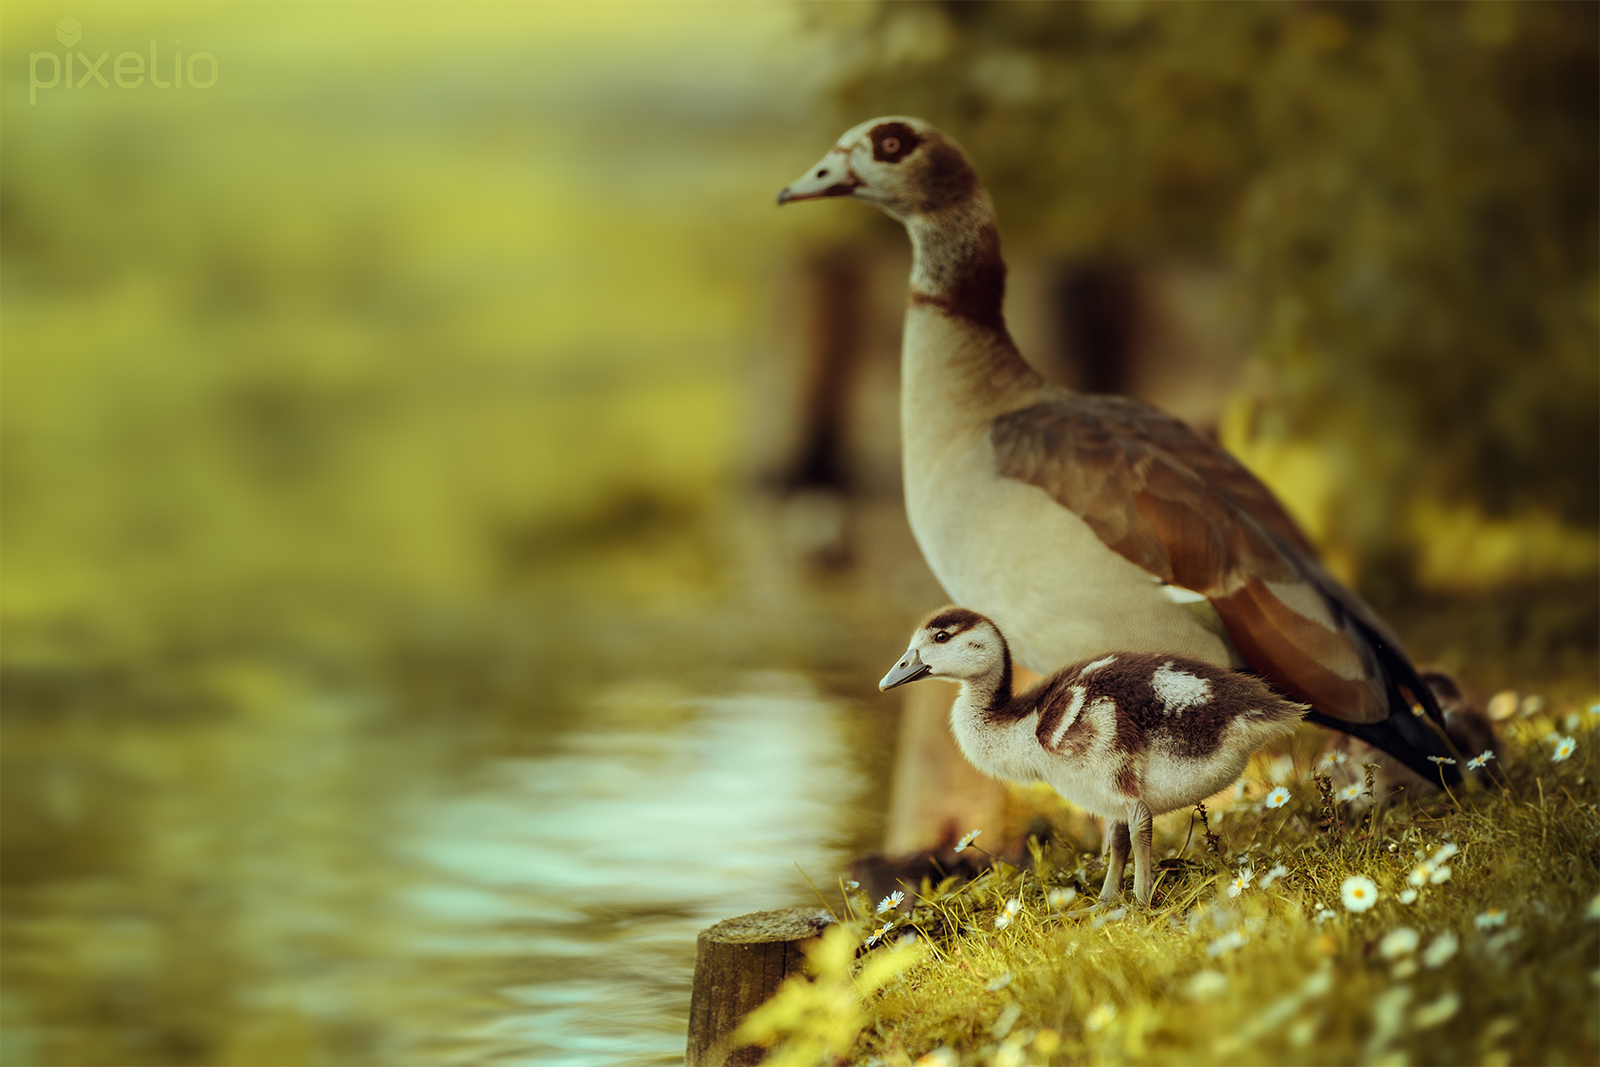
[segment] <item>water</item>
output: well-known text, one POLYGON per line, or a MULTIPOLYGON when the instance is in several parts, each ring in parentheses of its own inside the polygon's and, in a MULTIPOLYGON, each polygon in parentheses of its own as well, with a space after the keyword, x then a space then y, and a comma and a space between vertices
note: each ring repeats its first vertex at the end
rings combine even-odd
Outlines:
POLYGON ((824 887, 879 839, 894 707, 872 690, 873 641, 833 603, 720 609, 720 622, 648 621, 565 633, 491 619, 463 634, 400 642, 401 655, 358 653, 335 642, 280 648, 219 646, 178 656, 130 652, 117 665, 13 656, 6 675, 3 1054, 5 1063, 320 1063, 649 1064, 681 1061, 696 933, 722 917, 816 901, 798 867, 824 887), (578 682, 556 683, 551 664, 563 664, 578 682))
POLYGON ((498 761, 484 768, 478 781, 425 816, 416 849, 441 881, 415 891, 421 909, 462 929, 503 930, 509 934, 494 947, 514 977, 499 991, 515 1008, 483 1031, 486 1054, 495 1061, 564 1064, 681 1060, 687 988, 696 931, 723 917, 794 902, 803 890, 794 863, 821 879, 848 860, 846 821, 864 786, 841 749, 840 702, 821 696, 804 676, 776 674, 750 678, 741 692, 718 698, 677 697, 677 725, 666 731, 614 707, 657 704, 628 690, 599 694, 597 716, 538 758, 498 761))

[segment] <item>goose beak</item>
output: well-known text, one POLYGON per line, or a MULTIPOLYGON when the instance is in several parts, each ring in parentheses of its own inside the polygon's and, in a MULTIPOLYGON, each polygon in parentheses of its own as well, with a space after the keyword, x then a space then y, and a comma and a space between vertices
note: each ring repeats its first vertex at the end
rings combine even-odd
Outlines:
POLYGON ((849 195, 863 183, 851 172, 847 155, 836 148, 815 165, 803 176, 777 193, 777 202, 780 206, 788 202, 849 195))
POLYGON ((886 674, 879 684, 880 691, 885 691, 921 678, 931 673, 931 668, 922 662, 918 653, 914 650, 909 650, 905 656, 886 674))

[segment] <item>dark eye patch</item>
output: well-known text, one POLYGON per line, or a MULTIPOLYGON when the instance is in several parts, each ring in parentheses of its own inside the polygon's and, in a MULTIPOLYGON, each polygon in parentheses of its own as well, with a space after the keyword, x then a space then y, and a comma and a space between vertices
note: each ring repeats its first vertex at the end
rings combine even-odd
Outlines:
POLYGON ((912 153, 923 142, 918 134, 907 124, 900 122, 887 122, 874 127, 870 132, 874 153, 874 159, 880 162, 896 163, 912 153))

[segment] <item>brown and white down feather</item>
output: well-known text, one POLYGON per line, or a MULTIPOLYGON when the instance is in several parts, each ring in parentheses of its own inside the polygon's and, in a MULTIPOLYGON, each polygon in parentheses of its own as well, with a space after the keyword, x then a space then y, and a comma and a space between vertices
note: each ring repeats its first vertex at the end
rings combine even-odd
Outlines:
POLYGON ((1064 668, 1024 693, 1011 695, 1011 656, 1005 639, 991 620, 963 608, 947 608, 933 615, 914 636, 905 656, 879 685, 887 689, 925 676, 959 681, 962 690, 951 711, 951 728, 961 749, 973 765, 991 776, 1021 781, 1043 780, 1067 799, 1109 820, 1113 858, 1103 895, 1108 898, 1119 890, 1130 828, 1134 835, 1135 895, 1147 904, 1152 887, 1149 854, 1150 818, 1197 803, 1236 781, 1255 750, 1294 731, 1308 709, 1285 699, 1258 678, 1182 657, 1143 653, 1111 653, 1064 668))

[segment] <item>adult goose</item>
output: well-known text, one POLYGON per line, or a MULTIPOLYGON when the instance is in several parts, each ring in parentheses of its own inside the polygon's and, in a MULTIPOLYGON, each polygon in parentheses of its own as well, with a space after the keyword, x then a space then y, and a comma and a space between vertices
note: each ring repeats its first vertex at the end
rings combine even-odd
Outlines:
POLYGON ((901 415, 905 498, 911 528, 932 571, 955 601, 992 619, 1009 638, 1015 661, 1041 674, 1111 649, 1181 656, 1220 667, 1247 666, 1312 710, 1308 720, 1347 732, 1393 755, 1427 780, 1457 780, 1449 746, 1413 706, 1440 722, 1437 702, 1382 619, 1322 569, 1310 544, 1269 490, 1233 457, 1177 419, 1135 399, 1079 394, 1045 382, 1020 355, 1001 315, 1006 270, 991 201, 960 147, 915 117, 883 117, 851 128, 808 173, 778 193, 778 203, 846 196, 874 205, 906 225, 914 251, 903 337, 901 415))

